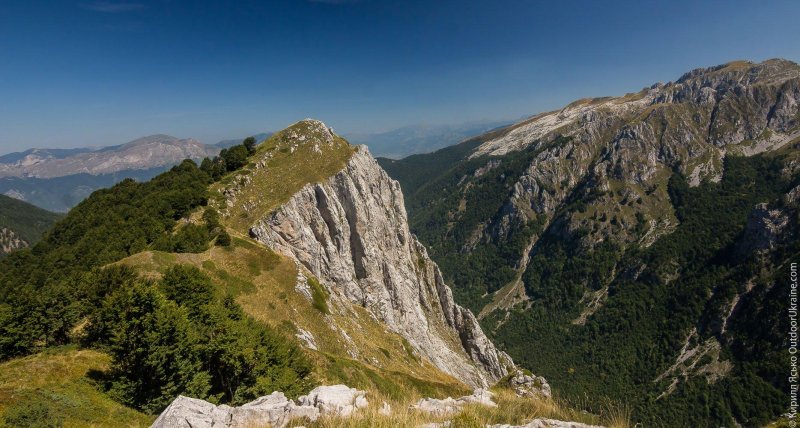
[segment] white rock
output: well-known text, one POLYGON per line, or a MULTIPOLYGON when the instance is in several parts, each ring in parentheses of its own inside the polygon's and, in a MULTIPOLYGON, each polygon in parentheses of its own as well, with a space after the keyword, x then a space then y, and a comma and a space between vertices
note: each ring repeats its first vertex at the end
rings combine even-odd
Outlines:
POLYGON ((311 333, 303 329, 298 328, 298 332, 295 336, 299 339, 304 343, 307 348, 314 350, 318 350, 314 337, 311 333))
POLYGON ((302 396, 297 400, 300 405, 316 407, 322 415, 331 415, 348 416, 358 409, 367 407, 368 403, 365 397, 366 392, 342 385, 334 385, 332 386, 321 386, 314 389, 307 396, 302 396))
POLYGON ((538 396, 551 397, 551 389, 544 377, 531 375, 526 375, 521 370, 517 370, 514 375, 509 380, 509 384, 515 391, 517 395, 522 397, 533 396, 538 396))
POLYGON ((306 417, 314 422, 319 416, 319 411, 316 407, 299 405, 286 398, 282 392, 275 392, 267 396, 261 397, 240 407, 232 407, 225 405, 216 406, 203 400, 179 396, 162 413, 150 428, 241 428, 257 426, 285 427, 291 419, 306 417))
POLYGON ((463 406, 470 404, 478 404, 493 407, 497 406, 493 399, 494 394, 490 391, 480 388, 475 390, 473 394, 455 399, 449 397, 445 399, 425 398, 420 400, 415 404, 411 406, 411 409, 431 414, 435 416, 449 416, 460 412, 463 406))
POLYGON ((166 408, 151 426, 151 428, 174 428, 215 427, 229 427, 231 422, 232 417, 229 406, 217 406, 203 400, 179 396, 166 408))

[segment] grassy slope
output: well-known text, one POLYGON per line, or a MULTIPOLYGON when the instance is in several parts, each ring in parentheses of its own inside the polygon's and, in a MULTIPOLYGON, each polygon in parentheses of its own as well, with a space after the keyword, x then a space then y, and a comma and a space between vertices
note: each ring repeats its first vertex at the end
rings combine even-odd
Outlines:
POLYGON ((425 395, 447 396, 466 392, 464 385, 414 356, 401 336, 387 331, 383 325, 371 317, 366 310, 356 305, 335 308, 330 314, 324 314, 296 290, 297 267, 291 260, 275 253, 263 246, 247 239, 237 237, 230 248, 215 247, 201 254, 174 254, 158 252, 139 253, 120 262, 139 268, 143 274, 156 278, 173 263, 185 263, 195 265, 211 276, 224 291, 233 294, 247 313, 256 319, 277 327, 289 335, 294 335, 299 327, 313 334, 319 352, 309 351, 318 369, 315 374, 322 384, 345 383, 351 386, 369 389, 394 398, 419 397, 425 395), (338 330, 344 330, 353 342, 348 342, 338 330))
MULTIPOLYGON (((52 349, 42 353, 8 361, 0 364, 0 414, 5 414, 9 409, 34 402, 46 403, 52 414, 60 416, 65 427, 141 427, 148 426, 154 418, 126 407, 116 402, 101 392, 88 375, 93 371, 103 371, 109 367, 110 359, 108 355, 90 350, 80 350, 76 348, 68 347, 52 349)), ((0 426, 2 426, 4 418, 0 417, 0 426)))
POLYGON ((17 235, 31 245, 38 241, 43 234, 58 220, 62 217, 62 215, 50 212, 25 202, 0 194, 0 228, 9 228, 17 235))

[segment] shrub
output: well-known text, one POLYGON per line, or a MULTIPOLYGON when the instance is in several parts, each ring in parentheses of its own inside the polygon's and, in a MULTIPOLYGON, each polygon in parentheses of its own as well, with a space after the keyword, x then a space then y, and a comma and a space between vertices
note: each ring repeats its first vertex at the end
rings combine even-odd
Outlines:
POLYGON ((229 247, 231 244, 231 238, 229 234, 225 231, 223 229, 217 236, 215 243, 215 245, 225 247, 229 247))

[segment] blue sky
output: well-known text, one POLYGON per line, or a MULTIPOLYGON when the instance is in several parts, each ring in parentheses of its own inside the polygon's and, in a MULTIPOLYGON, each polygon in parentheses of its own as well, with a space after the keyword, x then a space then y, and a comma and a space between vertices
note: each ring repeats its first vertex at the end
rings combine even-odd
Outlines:
POLYGON ((512 119, 559 107, 576 98, 629 93, 657 81, 673 80, 689 69, 740 59, 763 60, 777 56, 800 61, 800 1, 525 1, 509 0, 463 1, 295 0, 210 2, 171 0, 4 1, 0 1, 0 153, 32 147, 69 147, 118 144, 147 134, 164 133, 209 142, 280 128, 305 117, 320 118, 341 133, 379 131, 416 123, 439 124, 488 119, 512 119))

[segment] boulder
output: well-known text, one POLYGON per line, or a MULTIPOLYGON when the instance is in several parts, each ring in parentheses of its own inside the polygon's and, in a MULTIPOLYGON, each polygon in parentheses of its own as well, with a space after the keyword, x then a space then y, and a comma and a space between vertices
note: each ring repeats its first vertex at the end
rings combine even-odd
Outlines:
POLYGON ((312 406, 301 405, 297 405, 292 401, 287 399, 282 392, 274 392, 270 395, 261 397, 240 407, 232 408, 232 419, 231 428, 259 426, 284 427, 292 419, 305 417, 311 420, 316 420, 320 413, 318 409, 312 406))
POLYGON ((219 406, 209 403, 203 400, 191 398, 183 396, 178 396, 161 414, 151 426, 151 428, 182 428, 205 427, 211 428, 224 427, 226 428, 230 426, 232 417, 231 408, 225 405, 219 406))
POLYGON ((232 407, 225 405, 214 405, 203 400, 180 396, 173 401, 162 413, 151 426, 151 428, 240 428, 257 426, 285 427, 291 419, 306 417, 313 421, 319 417, 320 411, 315 407, 311 406, 297 405, 292 401, 286 398, 282 392, 275 392, 238 407, 232 407))
POLYGON ((420 400, 415 404, 411 406, 411 409, 427 413, 436 416, 449 416, 460 412, 463 406, 470 404, 478 404, 493 407, 497 406, 493 399, 494 393, 485 389, 480 388, 475 390, 473 394, 455 399, 449 397, 444 399, 426 398, 420 400))
POLYGON ((365 397, 366 392, 342 385, 334 385, 332 386, 320 386, 311 391, 308 395, 302 396, 298 399, 298 403, 302 406, 310 406, 316 408, 323 415, 331 415, 348 416, 358 409, 367 407, 368 403, 365 397))

